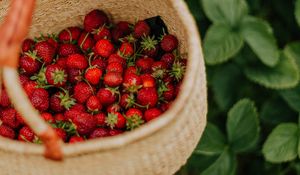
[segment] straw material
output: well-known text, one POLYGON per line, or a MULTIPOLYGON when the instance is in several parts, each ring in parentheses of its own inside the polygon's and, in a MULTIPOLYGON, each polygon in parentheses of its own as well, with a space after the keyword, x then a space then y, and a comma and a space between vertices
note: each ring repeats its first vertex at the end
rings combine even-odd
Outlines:
MULTIPOLYGON (((186 74, 181 91, 176 101, 172 106, 172 108, 159 118, 133 131, 116 137, 93 140, 78 144, 72 145, 64 145, 62 147, 65 158, 63 162, 54 162, 43 157, 44 146, 18 142, 0 138, 0 163, 1 175, 13 175, 17 174, 30 175, 39 175, 66 174, 79 175, 100 174, 109 175, 113 174, 122 175, 160 174, 165 175, 175 173, 186 161, 192 152, 199 140, 206 124, 206 115, 207 111, 205 71, 203 57, 200 45, 199 36, 195 23, 185 4, 182 0, 151 0, 147 1, 135 0, 107 0, 103 1, 87 0, 74 0, 70 1, 60 0, 38 0, 31 29, 30 36, 35 36, 41 33, 47 33, 58 32, 68 26, 80 25, 85 14, 91 10, 96 8, 103 9, 112 17, 114 21, 127 20, 133 22, 137 19, 142 19, 158 15, 160 15, 166 23, 171 33, 175 34, 179 39, 181 45, 180 48, 182 53, 188 53, 188 65, 186 74)), ((9 0, 0 0, 0 18, 1 20, 7 11, 9 0)), ((18 80, 12 76, 15 72, 8 69, 5 73, 5 79, 13 79, 16 83, 18 80)), ((24 115, 28 115, 34 111, 19 111, 24 115)), ((21 106, 22 102, 15 100, 16 106, 21 106)))

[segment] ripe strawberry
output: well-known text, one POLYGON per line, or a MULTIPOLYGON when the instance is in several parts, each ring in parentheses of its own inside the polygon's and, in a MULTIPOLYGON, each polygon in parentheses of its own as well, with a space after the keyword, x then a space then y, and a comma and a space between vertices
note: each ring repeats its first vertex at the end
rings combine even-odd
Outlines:
POLYGON ((163 91, 162 97, 163 95, 164 100, 169 101, 173 100, 175 97, 175 90, 174 86, 170 83, 166 83, 168 84, 166 86, 168 90, 164 92, 163 91))
POLYGON ((127 65, 126 60, 124 58, 117 54, 111 54, 108 59, 108 64, 115 62, 121 63, 124 69, 127 65))
POLYGON ((76 104, 69 109, 72 110, 76 110, 81 112, 85 112, 86 110, 85 106, 82 104, 76 103, 78 104, 76 104))
POLYGON ((59 33, 58 37, 61 42, 67 43, 67 42, 71 43, 73 41, 79 40, 78 39, 80 35, 82 30, 78 27, 69 27, 63 30, 59 33))
POLYGON ((79 47, 85 52, 87 52, 91 51, 94 45, 95 41, 93 39, 91 34, 86 32, 82 32, 82 33, 79 38, 78 43, 79 47))
POLYGON ((151 108, 151 109, 146 110, 144 114, 144 117, 147 122, 156 118, 160 116, 162 113, 159 109, 155 108, 151 108))
POLYGON ((15 131, 9 127, 5 125, 1 125, 0 128, 0 135, 7 138, 14 139, 15 137, 15 131))
POLYGON ((125 69, 124 73, 124 77, 125 77, 130 74, 134 74, 138 75, 138 71, 136 67, 134 66, 130 66, 126 69, 125 69))
POLYGON ((33 142, 35 135, 31 129, 27 126, 25 126, 21 128, 19 132, 18 139, 18 140, 28 142, 33 142))
POLYGON ((72 120, 73 123, 75 124, 77 132, 81 135, 87 135, 93 132, 96 128, 96 121, 94 117, 90 114, 86 113, 81 113, 80 115, 76 115, 72 120))
POLYGON ((109 136, 115 136, 123 133, 125 131, 121 130, 111 129, 109 131, 109 136))
POLYGON ((96 118, 96 122, 97 126, 105 126, 106 124, 105 123, 106 115, 102 112, 99 113, 95 115, 94 116, 95 120, 96 118))
POLYGON ((34 46, 35 42, 31 39, 25 39, 22 44, 22 52, 24 53, 30 51, 31 51, 31 50, 34 46))
POLYGON ((100 28, 95 30, 92 32, 94 40, 97 41, 103 39, 109 39, 110 41, 111 37, 111 33, 109 29, 107 27, 103 26, 101 27, 100 28))
POLYGON ((119 50, 119 54, 124 57, 129 57, 133 55, 134 54, 134 50, 132 44, 128 43, 129 42, 126 42, 122 43, 119 50))
POLYGON ((38 56, 43 60, 46 65, 51 63, 55 54, 55 47, 52 46, 49 42, 45 41, 40 41, 42 42, 38 42, 35 46, 35 50, 37 51, 37 56, 38 56))
POLYGON ((140 76, 142 81, 142 84, 144 88, 151 88, 156 87, 156 82, 155 78, 153 78, 151 74, 144 74, 140 76))
POLYGON ((124 116, 120 113, 119 112, 116 112, 112 113, 108 113, 108 115, 105 122, 106 122, 107 126, 108 126, 112 129, 116 128, 121 129, 125 128, 126 126, 126 120, 124 116))
POLYGON ((65 69, 56 64, 52 64, 54 65, 48 65, 46 68, 45 76, 46 76, 47 83, 56 87, 62 87, 66 84, 67 80, 67 73, 65 69))
POLYGON ((82 111, 77 110, 73 109, 69 109, 71 110, 66 110, 64 113, 64 115, 67 120, 72 120, 77 116, 82 114, 84 112, 82 111))
POLYGON ((142 37, 141 46, 141 47, 143 50, 143 54, 148 56, 149 57, 156 57, 159 49, 158 45, 158 41, 155 38, 155 36, 149 37, 151 36, 145 36, 147 37, 142 37))
POLYGON ((123 67, 121 63, 119 62, 111 62, 111 64, 110 62, 106 68, 106 72, 117 72, 121 74, 123 73, 123 67))
POLYGON ((10 100, 7 93, 5 89, 2 89, 0 96, 0 103, 1 107, 9 107, 11 104, 10 100))
POLYGON ((120 21, 120 22, 116 24, 116 26, 112 31, 112 37, 115 42, 119 42, 119 38, 120 39, 131 33, 130 24, 131 26, 131 24, 125 21, 120 21))
POLYGON ((158 94, 155 88, 142 88, 142 89, 138 91, 137 98, 137 102, 141 105, 145 106, 149 105, 149 107, 153 107, 157 104, 158 100, 158 94))
POLYGON ((91 62, 92 67, 93 66, 96 66, 102 70, 102 72, 105 71, 105 70, 107 66, 107 60, 106 60, 99 58, 100 59, 96 59, 91 62))
POLYGON ((59 56, 64 57, 68 57, 70 55, 75 54, 79 54, 80 52, 79 48, 76 45, 68 43, 64 43, 66 44, 61 44, 59 47, 58 52, 59 56))
POLYGON ((131 92, 133 93, 138 91, 138 89, 142 88, 142 80, 138 75, 131 73, 132 74, 128 74, 124 77, 123 86, 124 87, 126 91, 131 92))
POLYGON ((133 94, 123 94, 121 97, 120 103, 121 107, 125 108, 126 109, 134 106, 135 104, 135 98, 133 94))
POLYGON ((163 36, 163 37, 160 44, 161 48, 166 52, 171 52, 176 49, 177 49, 178 45, 178 39, 173 35, 170 34, 168 35, 163 36))
POLYGON ((101 105, 100 101, 97 96, 90 96, 87 101, 86 103, 87 109, 93 112, 97 112, 101 110, 102 109, 102 105, 101 105))
POLYGON ((58 122, 62 122, 60 121, 66 122, 67 120, 65 116, 61 113, 58 113, 53 116, 55 121, 58 122))
POLYGON ((63 57, 59 58, 56 60, 56 64, 65 69, 67 68, 66 63, 67 59, 65 58, 61 58, 63 57))
POLYGON ((107 106, 115 102, 117 98, 116 95, 118 92, 112 89, 106 88, 100 88, 98 92, 97 91, 97 96, 100 101, 101 104, 105 106, 107 106))
POLYGON ((69 82, 74 84, 78 82, 82 81, 83 77, 82 76, 82 71, 79 69, 75 69, 69 68, 68 71, 68 80, 69 82))
POLYGON ((54 119, 52 115, 53 114, 47 113, 49 112, 45 112, 41 114, 41 116, 45 121, 50 123, 54 123, 55 120, 54 119))
POLYGON ((30 76, 36 73, 40 70, 41 66, 41 63, 39 62, 35 52, 29 52, 24 55, 20 57, 19 62, 20 67, 22 70, 23 74, 30 76))
POLYGON ((63 91, 65 92, 58 92, 54 94, 50 97, 50 109, 54 111, 55 112, 61 112, 65 110, 66 108, 67 110, 70 109, 74 104, 75 106, 75 99, 74 99, 69 95, 68 91, 63 91))
POLYGON ((110 87, 116 87, 122 84, 123 81, 122 74, 117 72, 108 72, 104 77, 104 84, 110 87))
POLYGON ((85 78, 90 84, 94 85, 98 85, 102 76, 102 74, 103 74, 101 69, 97 67, 91 67, 87 69, 85 73, 85 78))
POLYGON ((20 74, 19 77, 22 87, 24 87, 25 83, 27 83, 29 81, 29 77, 26 76, 22 74, 20 74))
POLYGON ((119 112, 121 111, 121 106, 117 103, 116 103, 109 105, 106 109, 106 110, 108 113, 119 112))
POLYGON ((106 137, 109 136, 109 132, 108 129, 104 128, 98 128, 96 129, 90 134, 89 139, 93 139, 102 137, 106 137))
POLYGON ((179 93, 181 88, 182 82, 179 82, 175 87, 175 94, 174 92, 175 97, 177 97, 179 93))
POLYGON ((166 102, 168 103, 164 103, 160 105, 160 110, 163 112, 167 111, 170 107, 172 103, 170 102, 166 102))
POLYGON ((87 60, 83 55, 79 54, 72 54, 67 57, 67 61, 66 63, 68 68, 71 69, 82 69, 80 70, 87 68, 88 66, 88 62, 87 60))
POLYGON ((13 129, 16 129, 20 127, 21 125, 21 124, 18 119, 17 117, 17 113, 15 109, 11 108, 8 108, 1 111, 1 119, 2 123, 6 125, 7 126, 8 126, 13 129))
POLYGON ((65 130, 61 128, 54 128, 55 131, 59 138, 60 137, 65 143, 67 140, 67 134, 65 130))
POLYGON ((75 98, 78 103, 83 103, 81 104, 85 103, 88 98, 93 95, 93 90, 89 85, 84 82, 80 82, 76 84, 74 88, 74 93, 73 97, 75 98))
POLYGON ((146 21, 142 20, 141 20, 137 22, 134 27, 134 37, 137 38, 141 38, 143 36, 147 36, 149 35, 151 31, 150 27, 147 23, 146 21))
POLYGON ((31 102, 36 109, 40 111, 46 111, 48 109, 49 105, 49 96, 48 92, 44 89, 40 88, 38 88, 34 90, 30 97, 29 97, 31 102))
POLYGON ((126 121, 126 126, 128 130, 132 130, 138 127, 142 124, 144 123, 143 116, 143 112, 138 109, 134 108, 130 108, 126 113, 126 117, 127 123, 126 121))
POLYGON ((46 41, 54 47, 55 51, 57 50, 59 45, 56 39, 57 36, 55 35, 51 35, 53 36, 47 37, 45 38, 45 42, 46 41))
POLYGON ((28 96, 31 96, 37 87, 37 83, 34 81, 28 80, 30 81, 27 81, 24 85, 24 87, 23 87, 25 91, 28 96))
POLYGON ((69 139, 69 143, 73 144, 74 143, 83 142, 84 140, 85 139, 79 136, 73 136, 69 139))
POLYGON ((167 68, 170 69, 172 66, 175 60, 175 58, 174 54, 170 53, 166 53, 161 57, 161 61, 165 62, 167 64, 167 68))
POLYGON ((103 39, 98 41, 97 42, 95 46, 95 52, 99 55, 105 58, 108 58, 114 51, 114 47, 112 43, 108 40, 107 39, 103 39))
POLYGON ((92 32, 93 30, 98 28, 104 25, 109 23, 109 19, 108 17, 103 11, 99 10, 93 10, 86 15, 84 19, 84 29, 88 32, 92 32))
POLYGON ((152 69, 152 65, 154 62, 153 58, 145 57, 141 58, 136 61, 136 66, 144 73, 149 73, 153 70, 150 69, 152 69))
POLYGON ((166 63, 162 61, 157 61, 153 63, 152 66, 152 72, 153 70, 152 76, 157 79, 163 79, 165 77, 167 70, 166 72, 167 67, 166 63))

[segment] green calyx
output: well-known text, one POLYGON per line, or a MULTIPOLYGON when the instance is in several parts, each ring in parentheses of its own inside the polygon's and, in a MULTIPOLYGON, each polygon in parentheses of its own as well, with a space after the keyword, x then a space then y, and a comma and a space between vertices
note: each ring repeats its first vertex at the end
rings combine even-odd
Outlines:
POLYGON ((60 92, 58 96, 60 99, 61 100, 60 105, 63 106, 64 106, 64 108, 68 110, 74 105, 75 105, 75 101, 77 101, 69 95, 68 91, 67 91, 63 89, 64 92, 60 92))
POLYGON ((166 83, 161 80, 159 80, 158 83, 158 92, 157 90, 158 94, 160 103, 161 101, 165 101, 163 97, 163 93, 168 91, 169 90, 167 86, 168 84, 168 82, 166 83))
POLYGON ((137 128, 144 123, 144 121, 141 116, 140 116, 136 114, 133 115, 129 117, 125 117, 127 122, 126 123, 127 130, 132 130, 136 128, 137 128))
POLYGON ((166 72, 166 70, 161 68, 153 68, 153 71, 152 76, 157 79, 162 79, 164 76, 166 72))
POLYGON ((25 53, 25 55, 33 59, 34 60, 38 60, 36 61, 43 62, 40 60, 42 59, 37 56, 37 51, 35 50, 33 51, 29 51, 25 53))
POLYGON ((105 122, 112 130, 114 128, 118 121, 118 117, 117 114, 112 113, 108 113, 108 115, 105 121, 105 122))
POLYGON ((67 75, 64 70, 56 69, 51 73, 51 76, 54 81, 54 84, 61 84, 65 82, 67 77, 67 75))
POLYGON ((178 82, 183 78, 186 68, 186 67, 179 62, 175 62, 172 66, 172 68, 170 72, 169 73, 170 76, 174 78, 176 78, 174 79, 178 82))
POLYGON ((39 72, 39 73, 29 78, 32 80, 35 80, 38 84, 40 86, 44 86, 48 83, 47 82, 45 74, 46 70, 44 67, 42 67, 39 72))
POLYGON ((69 136, 76 135, 80 135, 77 132, 76 127, 72 122, 68 121, 56 121, 56 123, 54 127, 55 128, 60 128, 64 130, 69 136))
POLYGON ((130 94, 125 101, 127 102, 126 109, 130 108, 135 106, 148 109, 149 106, 148 105, 144 106, 139 104, 135 102, 135 97, 133 93, 130 93, 130 94))
POLYGON ((155 36, 149 37, 151 36, 144 36, 146 37, 142 37, 141 46, 143 49, 144 50, 151 51, 149 50, 156 49, 156 44, 157 46, 158 42, 159 41, 155 40, 155 36))

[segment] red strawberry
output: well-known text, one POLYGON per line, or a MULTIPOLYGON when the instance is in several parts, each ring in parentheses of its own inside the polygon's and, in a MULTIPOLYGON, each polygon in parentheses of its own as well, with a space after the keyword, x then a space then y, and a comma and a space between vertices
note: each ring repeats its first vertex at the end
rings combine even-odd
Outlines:
POLYGON ((106 106, 111 104, 115 102, 117 98, 116 96, 117 92, 111 89, 107 88, 100 88, 98 92, 97 91, 97 96, 101 103, 101 104, 106 106))
POLYGON ((28 142, 33 142, 35 135, 31 129, 27 126, 25 126, 21 128, 19 132, 18 139, 18 140, 28 142))
POLYGON ((131 92, 133 93, 138 91, 142 86, 142 80, 138 75, 131 73, 132 74, 128 74, 124 77, 123 86, 126 90, 126 91, 131 92))
POLYGON ((85 106, 82 104, 76 103, 78 104, 76 104, 69 109, 72 110, 76 110, 81 112, 85 112, 86 110, 85 106))
POLYGON ((142 72, 147 73, 149 73, 153 70, 150 69, 152 69, 152 65, 154 62, 155 61, 151 58, 147 57, 142 57, 144 58, 141 58, 136 61, 136 65, 142 72))
POLYGON ((156 87, 156 82, 155 78, 153 78, 151 74, 144 74, 140 76, 142 80, 143 86, 145 88, 151 88, 156 87))
POLYGON ((175 97, 177 97, 180 91, 182 83, 180 81, 175 87, 175 94, 174 92, 175 97))
POLYGON ((5 125, 1 125, 0 128, 0 135, 7 138, 14 139, 15 138, 15 134, 14 130, 9 127, 5 125))
POLYGON ((66 63, 68 68, 71 69, 82 69, 80 70, 87 68, 88 66, 88 62, 87 60, 83 55, 79 54, 72 54, 67 57, 67 61, 66 63))
POLYGON ((125 131, 120 130, 112 129, 109 130, 109 135, 111 136, 115 136, 123 133, 125 131))
POLYGON ((56 64, 65 69, 67 68, 66 65, 66 60, 67 62, 66 58, 59 58, 56 60, 56 64))
POLYGON ((131 33, 130 25, 131 24, 125 21, 120 21, 112 31, 112 37, 115 42, 119 42, 119 38, 120 39, 131 33))
POLYGON ((74 88, 74 93, 73 97, 75 98, 78 103, 83 103, 81 104, 85 103, 88 98, 93 95, 93 90, 89 85, 84 82, 80 82, 76 84, 74 88))
POLYGON ((79 38, 78 43, 78 44, 82 50, 86 52, 91 51, 92 47, 93 48, 95 41, 93 39, 91 34, 86 32, 82 32, 82 33, 79 38))
POLYGON ((2 91, 0 95, 0 105, 3 107, 9 107, 11 104, 10 100, 7 93, 5 89, 2 89, 2 91))
POLYGON ((95 120, 96 118, 96 122, 97 126, 105 126, 106 124, 105 123, 106 115, 103 113, 101 112, 99 113, 95 115, 94 116, 95 120))
POLYGON ((108 129, 104 128, 99 128, 95 129, 90 135, 89 138, 92 139, 103 137, 105 137, 109 136, 109 132, 108 129))
POLYGON ((171 52, 176 49, 177 49, 178 45, 178 39, 173 35, 170 34, 168 35, 163 36, 162 40, 160 44, 161 48, 166 52, 171 52))
POLYGON ((108 64, 115 62, 121 63, 123 67, 126 67, 127 65, 126 60, 119 55, 117 54, 111 54, 108 59, 108 64))
POLYGON ((87 109, 93 112, 97 112, 101 110, 102 109, 102 105, 101 105, 100 101, 97 96, 90 96, 87 101, 86 103, 87 109))
POLYGON ((134 106, 135 104, 135 98, 133 94, 123 94, 121 97, 120 103, 121 107, 125 108, 126 109, 134 106))
POLYGON ((66 57, 73 54, 77 54, 81 52, 80 51, 79 49, 76 45, 68 43, 64 43, 66 44, 61 44, 59 47, 58 52, 59 56, 64 57, 66 57))
POLYGON ((174 99, 175 97, 175 90, 174 86, 170 83, 169 83, 167 84, 166 85, 166 86, 168 90, 164 92, 163 91, 162 97, 163 95, 164 100, 170 101, 174 99))
POLYGON ((159 109, 155 108, 151 108, 151 109, 146 110, 144 116, 144 117, 147 122, 156 118, 160 116, 162 113, 159 109))
POLYGON ((73 143, 83 142, 84 140, 85 139, 79 136, 73 136, 69 139, 69 143, 70 143, 74 144, 73 143))
POLYGON ((135 24, 134 29, 134 37, 137 38, 141 38, 143 36, 147 36, 149 35, 151 31, 150 27, 147 23, 146 21, 142 20, 140 21, 139 21, 135 24))
POLYGON ((138 127, 142 124, 144 123, 143 116, 142 112, 138 109, 133 108, 129 109, 126 113, 126 117, 127 123, 126 121, 126 126, 128 130, 132 130, 138 127))
POLYGON ((65 69, 56 64, 52 64, 54 65, 49 65, 46 67, 46 71, 45 73, 46 79, 48 83, 48 84, 52 85, 56 87, 61 87, 65 85, 67 81, 67 73, 65 69))
POLYGON ((121 74, 123 73, 123 67, 121 63, 119 62, 111 62, 111 64, 110 62, 106 68, 106 71, 109 72, 117 72, 121 74))
POLYGON ((49 112, 45 112, 41 114, 41 116, 45 121, 50 123, 54 123, 54 119, 52 115, 53 114, 47 113, 49 112))
POLYGON ((65 143, 67 140, 67 134, 64 129, 60 128, 54 128, 55 131, 59 138, 60 137, 65 143))
POLYGON ((1 119, 2 123, 11 128, 15 129, 19 128, 21 124, 18 119, 17 117, 17 113, 15 109, 11 108, 8 108, 1 111, 1 119))
POLYGON ((126 42, 122 43, 119 50, 119 54, 124 57, 129 57, 133 55, 134 54, 134 50, 132 44, 128 43, 129 42, 126 42))
POLYGON ((137 102, 142 105, 145 106, 149 105, 149 107, 153 107, 157 104, 158 100, 158 94, 155 88, 142 88, 142 89, 138 91, 137 98, 137 102))
POLYGON ((22 44, 22 52, 24 53, 30 51, 34 46, 35 42, 31 39, 25 39, 22 44))
POLYGON ((55 47, 53 47, 50 43, 46 41, 41 41, 43 42, 40 42, 35 45, 35 49, 37 52, 37 56, 39 56, 43 60, 45 64, 50 64, 53 60, 53 58, 55 54, 55 47))
POLYGON ((93 65, 91 66, 96 66, 102 70, 102 71, 106 71, 105 70, 107 66, 107 60, 101 59, 100 58, 98 59, 93 60, 91 64, 93 65))
POLYGON ((143 50, 143 54, 148 56, 149 57, 156 57, 159 49, 158 45, 158 41, 154 39, 156 38, 155 37, 145 36, 147 37, 142 37, 141 46, 141 47, 143 50))
POLYGON ((82 71, 79 69, 74 69, 70 68, 69 70, 68 68, 68 81, 71 83, 76 83, 82 81, 83 77, 82 76, 82 71))
POLYGON ((104 84, 110 87, 116 87, 122 84, 123 81, 122 74, 117 72, 108 72, 104 77, 104 84))
POLYGON ((84 112, 77 110, 71 109, 66 111, 65 111, 64 115, 67 120, 72 120, 77 116, 82 114, 84 112))
POLYGON ((163 112, 167 111, 170 107, 171 106, 171 102, 167 102, 169 103, 164 103, 160 105, 160 110, 163 112))
POLYGON ((124 77, 125 77, 130 74, 136 74, 137 76, 138 72, 138 71, 136 67, 134 66, 130 66, 126 69, 125 70, 124 77))
POLYGON ((24 85, 24 87, 23 87, 27 95, 30 96, 32 95, 34 91, 37 87, 37 83, 34 81, 28 80, 30 81, 27 81, 24 85))
POLYGON ((58 36, 59 40, 63 42, 70 42, 70 43, 75 40, 75 41, 78 40, 79 37, 81 33, 81 29, 78 27, 69 27, 65 29, 60 32, 58 36))
POLYGON ((31 102, 36 109, 40 111, 46 111, 48 109, 49 105, 49 96, 48 92, 44 89, 40 88, 38 88, 34 90, 30 97, 29 97, 31 102))
POLYGON ((40 70, 41 66, 41 64, 37 59, 36 53, 34 52, 29 52, 31 53, 26 53, 26 54, 20 57, 19 62, 20 68, 21 68, 23 73, 29 76, 30 76, 36 73, 40 70))
POLYGON ((94 117, 90 114, 86 113, 81 113, 80 115, 76 115, 72 120, 73 123, 75 124, 77 132, 81 135, 87 135, 93 132, 96 128, 96 121, 94 117))
POLYGON ((165 62, 167 64, 167 68, 170 69, 171 68, 173 63, 174 63, 175 59, 175 58, 174 54, 170 53, 166 53, 161 57, 161 61, 165 62))
POLYGON ((66 122, 67 120, 65 116, 61 113, 58 113, 54 115, 54 117, 55 121, 59 122, 62 121, 66 122))
POLYGON ((55 112, 61 112, 65 110, 66 108, 67 110, 70 109, 75 103, 75 99, 74 99, 69 95, 68 91, 63 91, 65 92, 58 92, 54 94, 50 97, 50 109, 54 111, 55 112))
POLYGON ((106 109, 106 110, 108 113, 119 112, 121 111, 121 106, 117 103, 116 103, 109 105, 106 109))
POLYGON ((93 10, 86 15, 84 19, 84 29, 88 32, 92 32, 93 30, 98 28, 104 25, 109 23, 109 19, 108 17, 103 11, 99 10, 93 10))
POLYGON ((96 67, 91 67, 87 69, 85 73, 85 78, 90 84, 94 85, 98 85, 102 76, 102 70, 100 68, 96 67))
POLYGON ((100 27, 100 28, 93 31, 92 33, 94 34, 93 36, 94 40, 99 41, 97 40, 105 39, 109 39, 109 40, 111 39, 111 35, 110 30, 106 27, 100 27))
POLYGON ((49 37, 46 37, 45 40, 46 41, 54 47, 55 51, 57 50, 59 44, 58 43, 56 39, 54 38, 57 36, 53 35, 49 37))
POLYGON ((103 39, 98 41, 97 42, 95 46, 95 52, 99 55, 105 58, 108 58, 114 51, 114 47, 112 43, 108 40, 107 39, 103 39))
POLYGON ((112 129, 116 128, 121 129, 125 128, 126 124, 126 120, 124 116, 120 113, 119 112, 116 112, 112 113, 108 113, 108 115, 105 122, 106 122, 107 126, 108 126, 112 129))
POLYGON ((29 77, 26 76, 22 74, 20 74, 19 77, 20 81, 22 86, 24 87, 25 83, 27 83, 29 81, 29 77))

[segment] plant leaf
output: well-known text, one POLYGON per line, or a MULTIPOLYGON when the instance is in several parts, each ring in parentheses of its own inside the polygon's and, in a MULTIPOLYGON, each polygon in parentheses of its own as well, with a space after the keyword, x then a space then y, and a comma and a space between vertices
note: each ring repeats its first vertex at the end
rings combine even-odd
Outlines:
POLYGON ((235 156, 230 150, 226 149, 223 152, 215 162, 200 174, 203 175, 232 175, 235 173, 236 167, 236 160, 235 156))
POLYGON ((259 122, 256 108, 254 104, 255 103, 248 99, 242 99, 233 106, 228 113, 227 126, 226 124, 227 130, 228 138, 231 148, 232 149, 236 152, 244 152, 254 147, 258 140, 259 136, 259 122))
POLYGON ((202 137, 195 151, 193 151, 197 154, 212 155, 218 155, 222 153, 223 152, 226 145, 226 139, 223 133, 214 125, 210 123, 208 123, 206 127, 202 137))
POLYGON ((285 56, 290 57, 292 59, 294 59, 297 64, 299 70, 300 68, 300 42, 293 42, 295 43, 291 43, 287 45, 284 49, 284 52, 285 56))
POLYGON ((298 112, 300 112, 300 85, 297 85, 295 88, 283 90, 279 91, 279 92, 282 97, 288 104, 292 109, 298 112))
POLYGON ((242 38, 239 33, 233 31, 228 25, 224 24, 216 24, 211 26, 208 30, 204 39, 204 52, 206 63, 209 65, 213 65, 222 63, 228 60, 238 53, 238 51, 242 48, 243 44, 244 43, 242 38))
POLYGON ((243 21, 241 29, 241 32, 246 42, 251 48, 258 57, 265 65, 273 67, 274 66, 278 63, 279 59, 279 51, 277 46, 275 37, 273 35, 272 29, 269 24, 265 21, 254 17, 245 17, 243 21))
POLYGON ((259 84, 268 88, 277 89, 282 89, 291 88, 296 86, 299 80, 299 73, 298 68, 294 60, 288 57, 287 57, 283 54, 281 54, 279 62, 276 66, 272 68, 261 65, 252 66, 245 69, 245 73, 248 79, 259 84))
POLYGON ((226 23, 232 26, 236 26, 243 18, 248 12, 248 6, 245 0, 221 0, 223 1, 217 0, 202 0, 202 4, 206 15, 209 19, 215 23, 226 23))
POLYGON ((294 160, 297 156, 298 138, 298 134, 299 130, 297 124, 291 123, 284 123, 279 125, 271 132, 271 133, 268 137, 265 143, 264 143, 262 152, 266 160, 275 163, 279 163, 294 160))
POLYGON ((299 26, 300 26, 300 0, 297 0, 295 4, 295 14, 296 20, 299 26))

